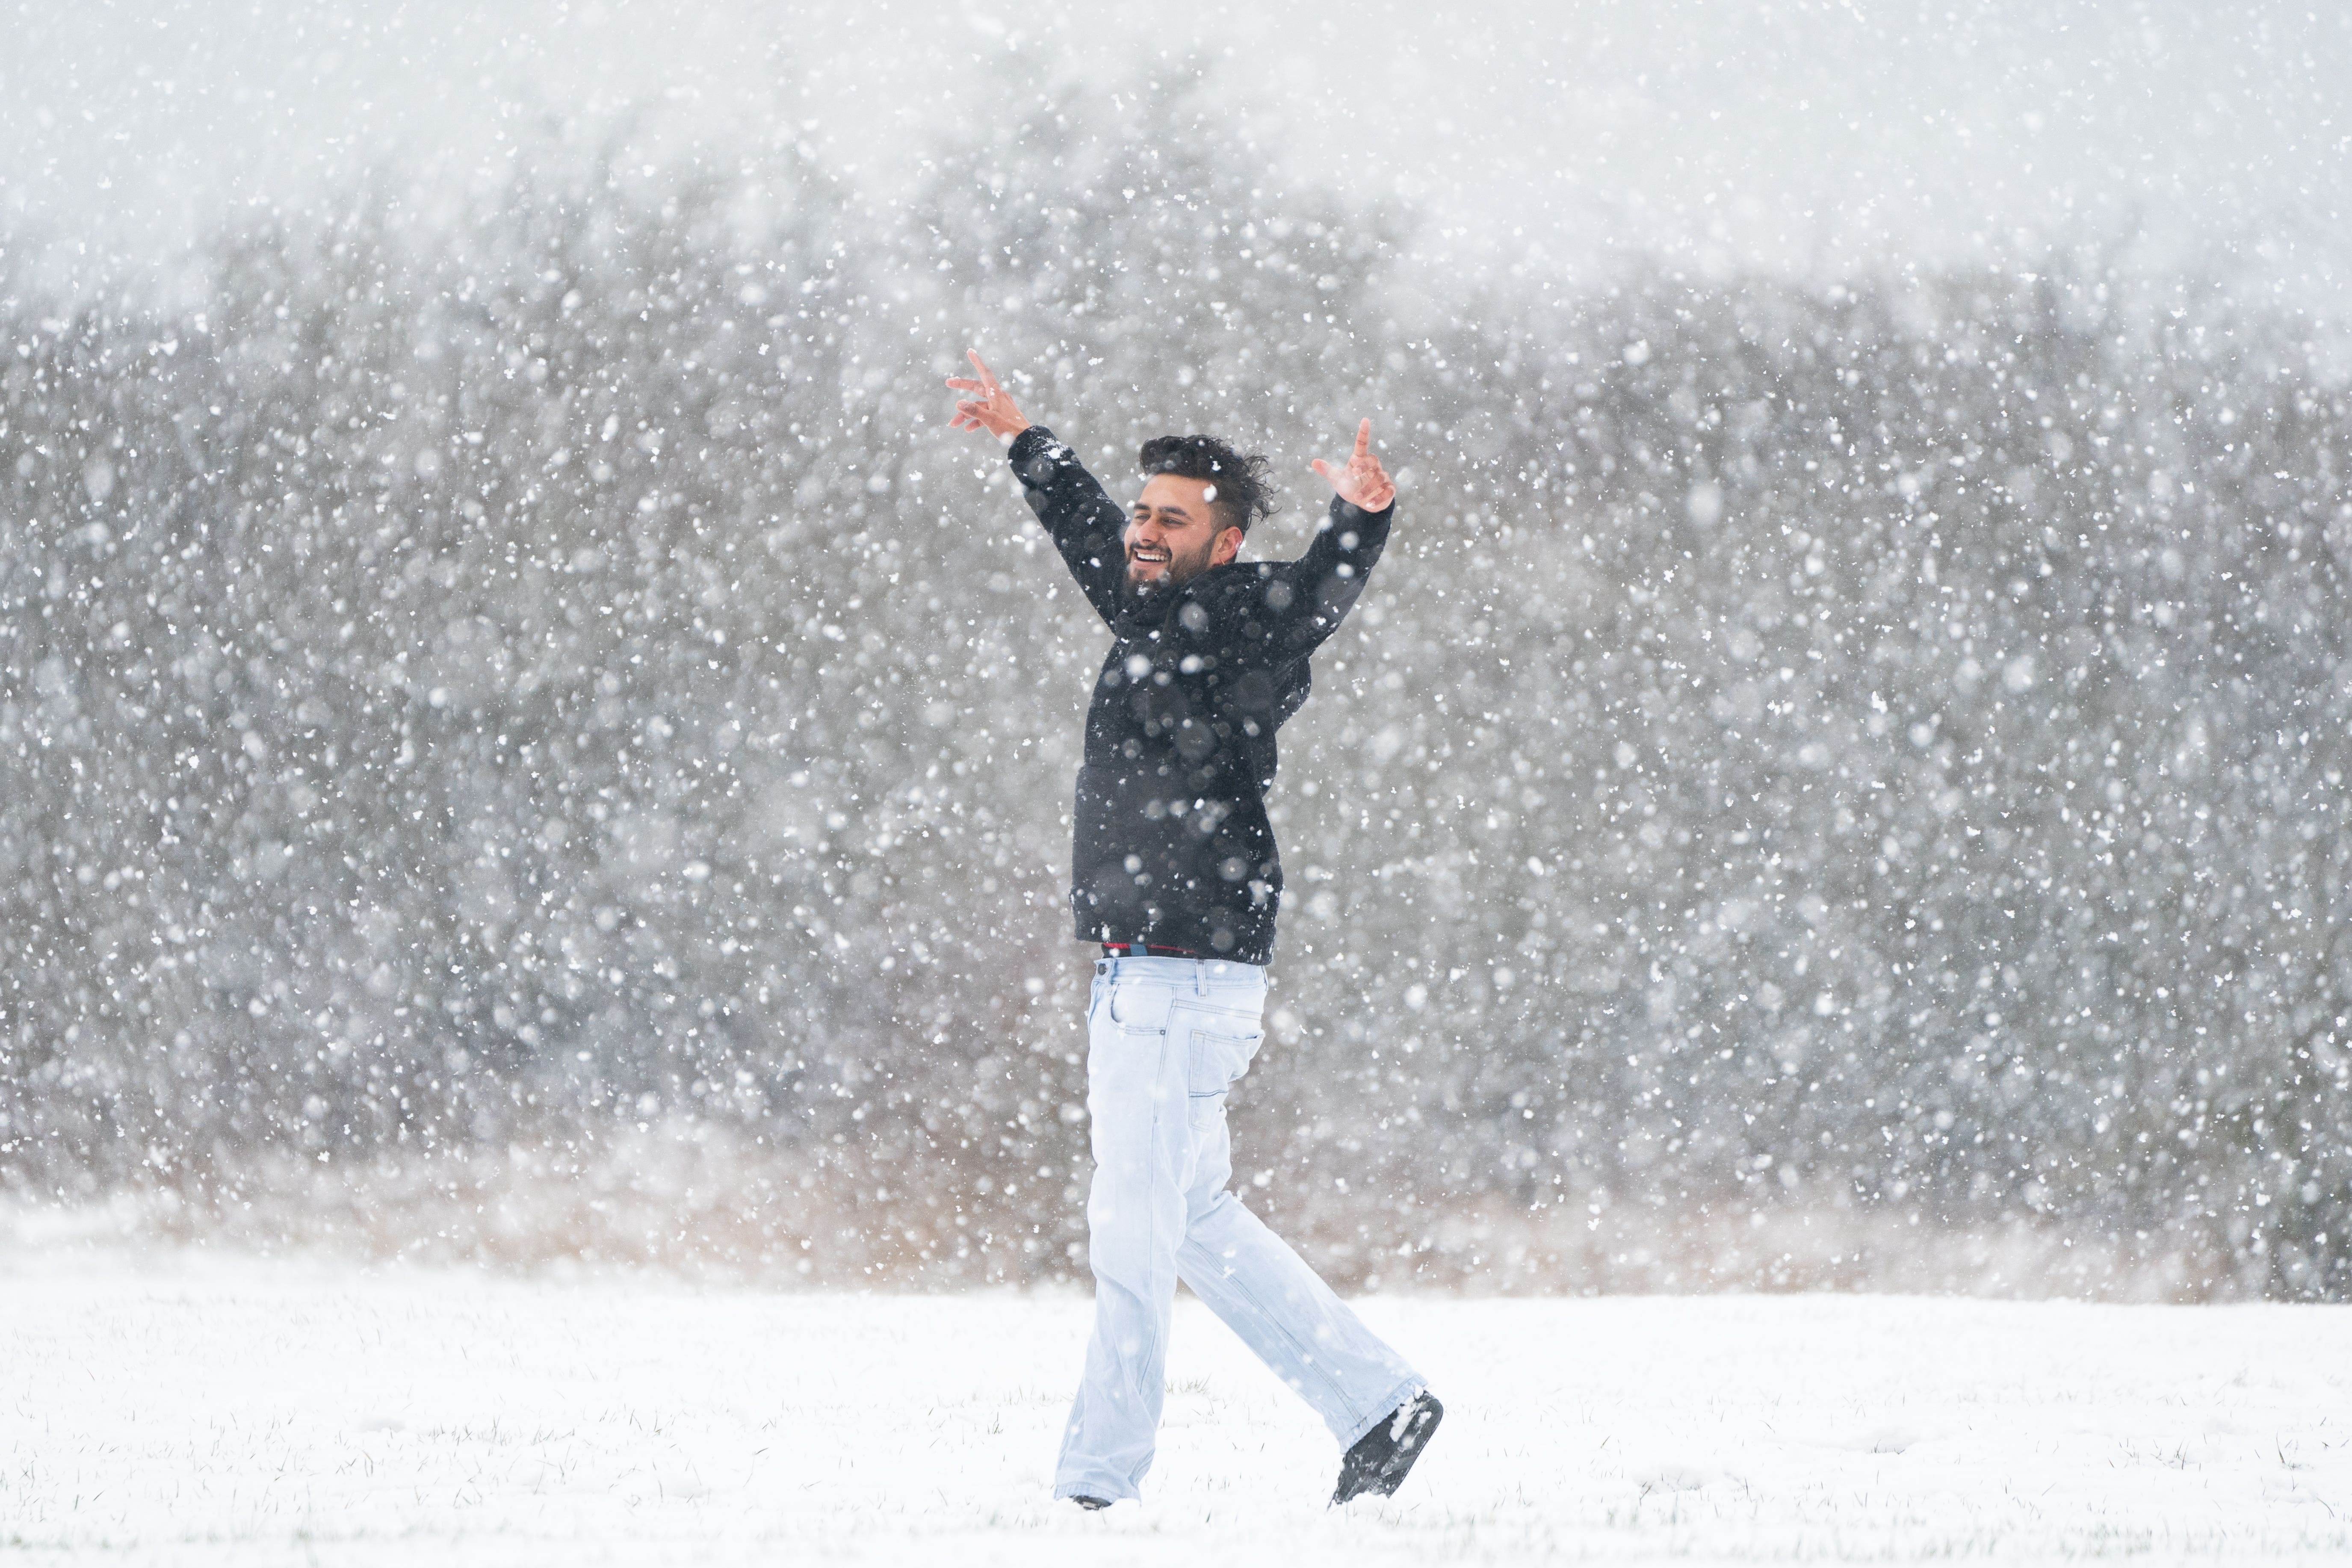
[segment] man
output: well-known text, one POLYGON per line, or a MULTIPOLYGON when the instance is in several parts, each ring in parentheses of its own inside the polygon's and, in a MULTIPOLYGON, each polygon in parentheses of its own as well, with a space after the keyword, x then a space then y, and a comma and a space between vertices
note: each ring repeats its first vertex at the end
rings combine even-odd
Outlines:
POLYGON ((1309 694, 1308 659, 1358 598, 1389 534, 1394 490, 1360 426, 1346 468, 1312 465, 1335 490, 1328 521, 1300 561, 1247 563, 1235 559, 1250 522, 1272 510, 1265 463, 1206 437, 1166 437, 1144 444, 1139 461, 1148 479, 1127 520, 1066 445, 1028 422, 975 352, 976 379, 959 379, 954 428, 985 429, 1004 440, 1029 503, 1115 639, 1094 689, 1075 805, 1072 900, 1079 939, 1103 944, 1089 1009, 1088 1105, 1096 1171, 1087 1206, 1097 1318, 1056 1471, 1055 1494, 1093 1510, 1135 1496, 1153 1457, 1173 1295, 1180 1278, 1326 1421, 1345 1453, 1333 1502, 1396 1490, 1443 1415, 1419 1377, 1233 1194, 1224 1098, 1261 1046, 1264 995, 1283 877, 1263 797, 1276 773, 1275 732, 1309 694))

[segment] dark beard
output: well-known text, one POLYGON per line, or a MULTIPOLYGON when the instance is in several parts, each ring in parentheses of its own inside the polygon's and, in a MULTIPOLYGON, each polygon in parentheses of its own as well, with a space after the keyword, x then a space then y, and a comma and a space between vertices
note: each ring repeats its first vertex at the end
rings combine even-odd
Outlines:
MULTIPOLYGON (((1171 553, 1166 571, 1157 579, 1140 581, 1130 574, 1123 574, 1121 582, 1122 598, 1130 609, 1140 609, 1156 602, 1164 602, 1165 597, 1209 569, 1212 546, 1204 546, 1197 556, 1189 558, 1171 553)), ((1132 556, 1127 558, 1131 573, 1132 556)))

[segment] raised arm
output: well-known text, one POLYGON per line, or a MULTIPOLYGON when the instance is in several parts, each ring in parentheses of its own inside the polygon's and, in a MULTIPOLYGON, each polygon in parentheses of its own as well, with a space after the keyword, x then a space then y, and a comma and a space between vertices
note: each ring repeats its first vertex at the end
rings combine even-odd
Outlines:
POLYGON ((1382 553, 1393 514, 1395 488, 1370 446, 1370 420, 1360 421, 1352 452, 1344 468, 1337 469, 1318 458, 1309 465, 1335 491, 1326 523, 1312 542, 1301 563, 1303 576, 1317 586, 1317 605, 1307 628, 1317 644, 1328 636, 1360 595, 1368 574, 1382 553))
POLYGON ((1074 451, 1046 428, 1028 422, 976 352, 968 352, 978 378, 949 378, 948 387, 971 395, 959 401, 950 426, 960 429, 985 430, 1009 443, 1008 458, 1030 504, 1087 599, 1107 624, 1116 624, 1125 568, 1124 514, 1077 459, 1074 451))
POLYGON ((1383 552, 1393 516, 1395 487, 1370 449, 1370 420, 1360 423, 1353 452, 1343 469, 1317 459, 1311 466, 1336 491, 1326 520, 1300 560, 1223 572, 1211 610, 1212 620, 1195 629, 1204 642, 1225 649, 1227 656, 1242 666, 1277 664, 1307 656, 1329 637, 1360 596, 1369 574, 1383 552))

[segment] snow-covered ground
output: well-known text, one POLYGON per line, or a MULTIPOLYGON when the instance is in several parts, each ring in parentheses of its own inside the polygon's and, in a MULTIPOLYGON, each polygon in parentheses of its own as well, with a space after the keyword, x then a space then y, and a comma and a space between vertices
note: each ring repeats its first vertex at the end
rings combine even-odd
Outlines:
POLYGON ((1327 1510, 1336 1454, 1317 1424, 1189 1297, 1181 1305, 1163 1447, 1143 1503, 1089 1517, 1047 1500, 1048 1468, 1087 1321, 1076 1295, 915 1297, 703 1289, 633 1278, 530 1283, 466 1274, 187 1258, 141 1264, 18 1255, 0 1260, 0 1555, 11 1563, 532 1564, 737 1563, 1286 1564, 1768 1560, 2352 1558, 2352 1315, 2322 1307, 2153 1308, 1855 1297, 1562 1300, 1370 1299, 1364 1313, 1417 1360, 1450 1407, 1440 1438, 1399 1499, 1327 1510))

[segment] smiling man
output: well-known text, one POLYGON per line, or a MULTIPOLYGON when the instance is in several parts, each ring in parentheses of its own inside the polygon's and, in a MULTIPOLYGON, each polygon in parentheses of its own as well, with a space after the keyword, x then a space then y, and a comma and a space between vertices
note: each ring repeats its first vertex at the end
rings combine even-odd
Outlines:
POLYGON ((1347 466, 1312 465, 1335 491, 1328 519, 1297 562, 1239 561, 1247 529, 1273 510, 1265 460, 1202 435, 1146 441, 1138 457, 1146 483, 1125 515, 1066 446, 1027 419, 975 353, 976 379, 957 378, 956 428, 984 429, 1003 439, 1029 504, 1114 638, 1093 692, 1075 803, 1072 900, 1078 938, 1102 944, 1089 1010, 1088 1108, 1096 1170, 1087 1208, 1097 1314, 1056 1472, 1055 1494, 1095 1510, 1136 1495, 1154 1453, 1173 1292, 1180 1278, 1326 1421, 1344 1452, 1333 1501, 1396 1490, 1443 1414, 1421 1379, 1231 1192, 1225 1099, 1262 1044, 1265 976, 1284 881, 1264 798, 1276 775, 1276 731, 1309 694, 1309 658, 1358 599, 1389 535, 1394 492, 1361 423, 1347 466))

